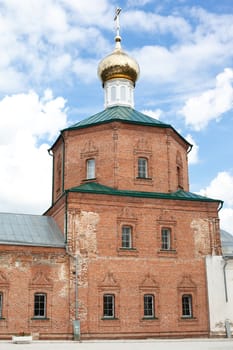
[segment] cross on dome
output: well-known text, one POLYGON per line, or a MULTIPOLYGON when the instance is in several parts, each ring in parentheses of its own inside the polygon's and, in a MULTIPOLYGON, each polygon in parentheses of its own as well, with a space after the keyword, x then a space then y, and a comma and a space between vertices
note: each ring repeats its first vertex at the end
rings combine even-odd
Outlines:
POLYGON ((120 16, 121 8, 116 8, 115 13, 114 21, 116 22, 116 36, 119 37, 120 35, 120 16))
POLYGON ((135 59, 134 59, 122 50, 121 46, 120 25, 120 21, 119 19, 121 11, 121 8, 117 7, 115 11, 115 15, 114 20, 116 24, 115 50, 107 56, 100 61, 98 68, 98 74, 102 82, 105 93, 105 106, 106 108, 118 105, 130 107, 134 108, 134 97, 133 92, 135 85, 137 79, 139 75, 139 66, 135 59))

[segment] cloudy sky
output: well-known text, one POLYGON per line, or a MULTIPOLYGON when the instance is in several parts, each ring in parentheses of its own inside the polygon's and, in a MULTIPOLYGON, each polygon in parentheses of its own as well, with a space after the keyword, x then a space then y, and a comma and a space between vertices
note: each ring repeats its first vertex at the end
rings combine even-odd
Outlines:
POLYGON ((99 61, 114 48, 115 27, 113 19, 116 6, 122 7, 121 20, 121 32, 123 49, 136 58, 140 66, 141 72, 135 91, 135 108, 149 115, 171 124, 194 146, 189 159, 190 191, 224 200, 224 206, 220 213, 221 227, 233 233, 233 11, 232 0, 161 0, 97 0, 0 0, 0 159, 1 163, 0 180, 0 211, 41 214, 51 205, 51 159, 47 151, 63 128, 102 110, 104 102, 101 84, 97 76, 97 66, 99 61))

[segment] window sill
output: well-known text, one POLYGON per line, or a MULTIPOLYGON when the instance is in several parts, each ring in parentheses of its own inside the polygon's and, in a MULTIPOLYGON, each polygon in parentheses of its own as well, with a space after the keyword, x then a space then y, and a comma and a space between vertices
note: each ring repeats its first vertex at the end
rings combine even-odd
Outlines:
POLYGON ((157 250, 159 251, 157 252, 159 256, 164 257, 169 257, 173 258, 177 256, 177 251, 174 249, 167 250, 159 249, 161 250, 157 250))
POLYGON ((89 178, 87 179, 83 179, 82 182, 96 182, 97 178, 89 178))
POLYGON ((153 184, 153 179, 151 178, 146 178, 136 177, 134 181, 135 184, 146 185, 152 186, 153 184))
POLYGON ((101 320, 106 321, 117 321, 120 319, 113 317, 102 317, 101 320))
POLYGON ((51 320, 49 319, 51 318, 42 317, 32 317, 31 320, 45 321, 51 320))
POLYGON ((150 177, 136 177, 136 180, 147 180, 151 181, 153 179, 150 177))
POLYGON ((121 256, 137 256, 138 254, 138 252, 136 248, 118 248, 118 255, 121 256))
POLYGON ((147 321, 148 320, 149 321, 154 320, 158 320, 158 318, 156 317, 143 317, 142 319, 143 321, 147 321))
POLYGON ((179 324, 182 325, 185 323, 187 325, 189 324, 191 326, 196 323, 198 323, 198 319, 194 317, 183 317, 179 318, 179 324))

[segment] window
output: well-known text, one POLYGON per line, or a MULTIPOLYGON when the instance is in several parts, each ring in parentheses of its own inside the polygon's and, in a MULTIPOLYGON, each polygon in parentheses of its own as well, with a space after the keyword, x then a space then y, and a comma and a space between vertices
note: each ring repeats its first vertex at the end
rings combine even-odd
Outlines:
POLYGON ((46 316, 46 294, 42 293, 36 293, 34 296, 34 317, 39 318, 45 318, 46 316))
POLYGON ((171 230, 168 228, 162 228, 161 237, 161 249, 164 250, 170 250, 171 248, 171 230))
POLYGON ((120 89, 120 93, 121 101, 125 101, 126 99, 126 90, 125 86, 121 86, 120 89))
POLYGON ((185 318, 191 318, 193 317, 192 306, 192 296, 190 295, 183 295, 182 298, 182 317, 185 318))
POLYGON ((176 168, 177 184, 177 188, 179 189, 183 189, 183 164, 181 155, 179 151, 178 150, 176 157, 176 168))
POLYGON ((113 86, 111 88, 111 100, 112 102, 116 101, 116 88, 117 87, 113 86))
POLYGON ((4 317, 2 316, 3 314, 2 310, 3 308, 3 295, 4 294, 0 293, 0 318, 4 317))
POLYGON ((88 179, 94 179, 95 177, 95 159, 88 159, 86 163, 86 168, 87 172, 86 177, 88 179))
POLYGON ((144 297, 144 317, 147 318, 151 318, 155 316, 154 313, 154 295, 149 294, 145 294, 144 297))
POLYGON ((123 226, 122 229, 122 248, 123 248, 127 249, 132 248, 132 231, 130 226, 123 226))
POLYGON ((179 189, 183 189, 183 181, 182 176, 181 169, 178 165, 177 167, 177 188, 179 189))
POLYGON ((114 318, 115 314, 115 300, 114 295, 109 294, 105 294, 103 297, 103 317, 106 318, 114 318))
POLYGON ((148 176, 148 162, 146 158, 140 158, 142 157, 138 158, 138 177, 141 178, 147 178, 148 176))

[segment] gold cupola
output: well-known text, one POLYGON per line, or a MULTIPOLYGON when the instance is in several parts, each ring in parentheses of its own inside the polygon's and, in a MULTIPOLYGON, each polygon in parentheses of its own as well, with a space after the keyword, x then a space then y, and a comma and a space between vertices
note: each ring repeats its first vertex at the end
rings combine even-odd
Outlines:
POLYGON ((135 59, 131 57, 126 53, 122 50, 121 43, 121 38, 119 34, 119 16, 121 9, 116 9, 116 14, 115 18, 117 25, 117 34, 115 38, 115 48, 113 52, 101 60, 98 67, 98 75, 102 82, 103 87, 105 91, 105 108, 110 107, 116 105, 120 105, 132 107, 134 106, 133 91, 137 80, 139 76, 139 66, 135 59))

